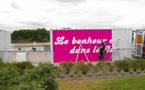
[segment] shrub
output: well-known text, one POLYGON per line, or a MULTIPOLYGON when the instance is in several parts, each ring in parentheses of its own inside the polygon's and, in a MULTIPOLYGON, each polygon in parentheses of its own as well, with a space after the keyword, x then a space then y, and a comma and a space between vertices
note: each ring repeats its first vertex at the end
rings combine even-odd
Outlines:
POLYGON ((95 68, 94 70, 94 65, 91 63, 87 63, 86 65, 85 63, 86 75, 90 77, 91 76, 93 75, 95 68))
POLYGON ((112 72, 114 71, 114 64, 113 66, 112 62, 107 62, 106 65, 107 71, 112 72))
POLYGON ((95 67, 97 72, 102 71, 103 70, 104 62, 101 61, 97 63, 95 67))
POLYGON ((132 60, 132 65, 133 71, 141 70, 145 70, 145 60, 140 59, 138 60, 132 60))
POLYGON ((85 64, 85 70, 88 71, 86 72, 93 71, 94 67, 92 63, 89 63, 85 64))
POLYGON ((96 67, 96 71, 99 72, 112 72, 113 71, 113 67, 112 63, 108 62, 105 62, 101 61, 97 63, 95 69, 96 67))
POLYGON ((141 66, 141 70, 143 70, 144 72, 145 68, 145 60, 141 60, 141 64, 142 62, 141 66))
POLYGON ((89 72, 90 73, 91 71, 92 73, 94 68, 92 63, 88 63, 86 64, 83 62, 77 62, 79 63, 74 63, 72 67, 71 68, 69 75, 70 77, 74 77, 76 75, 77 76, 81 76, 81 74, 87 74, 89 72))
POLYGON ((0 59, 0 67, 3 67, 5 65, 1 58, 0 59))
POLYGON ((74 75, 77 77, 81 77, 82 75, 82 73, 80 72, 74 75))
POLYGON ((133 60, 123 60, 119 61, 116 61, 113 63, 115 67, 117 70, 118 71, 120 72, 122 70, 126 72, 128 72, 130 70, 131 66, 131 61, 133 60))
POLYGON ((10 89, 11 86, 8 87, 10 88, 6 90, 45 90, 38 85, 40 84, 35 81, 31 81, 31 83, 30 83, 27 81, 22 80, 19 84, 19 85, 14 86, 11 88, 10 89))
POLYGON ((1 57, 0 59, 0 64, 3 63, 1 57))
POLYGON ((81 69, 77 67, 81 67, 77 64, 79 63, 74 63, 74 64, 70 73, 72 74, 73 72, 75 75, 81 72, 80 70, 81 69))
POLYGON ((73 67, 75 74, 79 74, 78 73, 82 74, 86 74, 87 72, 87 68, 84 63, 85 62, 77 62, 79 63, 75 63, 74 67, 73 67))
POLYGON ((57 76, 60 78, 65 78, 65 75, 61 73, 57 76))
POLYGON ((69 77, 73 78, 75 76, 73 75, 75 74, 71 73, 70 72, 69 77))
POLYGON ((30 84, 33 80, 34 81, 38 82, 38 85, 41 85, 39 86, 45 90, 57 90, 57 84, 54 79, 55 75, 56 76, 55 72, 56 74, 55 70, 56 71, 54 66, 51 64, 40 64, 40 65, 27 72, 26 76, 26 80, 30 81, 30 84))
POLYGON ((24 74, 24 70, 33 68, 33 66, 31 62, 21 62, 19 63, 14 63, 15 66, 19 68, 19 71, 21 75, 24 74))
POLYGON ((54 76, 59 77, 61 73, 60 67, 59 69, 59 66, 54 66, 54 71, 56 75, 54 76))
POLYGON ((18 85, 20 81, 20 79, 18 69, 12 66, 4 66, 6 67, 1 67, 0 74, 0 86, 1 90, 3 90, 7 89, 11 86, 18 85))
POLYGON ((91 77, 92 75, 92 73, 87 73, 86 75, 87 77, 91 77))
POLYGON ((65 74, 69 74, 73 66, 74 65, 70 62, 71 63, 61 63, 60 66, 60 71, 64 73, 65 74))
POLYGON ((31 63, 27 62, 12 64, 7 63, 5 64, 0 62, 0 64, 3 64, 4 66, 0 68, 0 90, 57 90, 57 84, 54 79, 56 74, 55 75, 56 71, 56 67, 55 67, 51 64, 40 64, 39 66, 35 67, 33 67, 31 63), (21 75, 20 76, 19 70, 25 70, 25 72, 21 75))

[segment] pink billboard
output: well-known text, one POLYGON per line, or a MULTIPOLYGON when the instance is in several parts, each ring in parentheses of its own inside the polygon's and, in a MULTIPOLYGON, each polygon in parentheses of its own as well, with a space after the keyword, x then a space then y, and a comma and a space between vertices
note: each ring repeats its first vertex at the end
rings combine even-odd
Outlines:
POLYGON ((84 29, 74 30, 70 29, 72 30, 52 30, 52 41, 53 57, 53 61, 54 63, 69 62, 95 62, 99 61, 99 50, 102 39, 105 43, 106 48, 105 46, 104 60, 109 61, 113 60, 112 59, 112 29, 84 29))

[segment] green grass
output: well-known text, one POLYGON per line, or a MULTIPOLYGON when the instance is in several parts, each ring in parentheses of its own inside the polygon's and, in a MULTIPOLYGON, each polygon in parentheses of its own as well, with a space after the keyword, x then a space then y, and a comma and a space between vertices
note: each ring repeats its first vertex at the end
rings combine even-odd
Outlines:
POLYGON ((145 90, 145 76, 135 76, 133 77, 122 77, 116 78, 118 77, 112 78, 96 79, 80 80, 62 80, 58 81, 58 84, 59 90, 145 90))

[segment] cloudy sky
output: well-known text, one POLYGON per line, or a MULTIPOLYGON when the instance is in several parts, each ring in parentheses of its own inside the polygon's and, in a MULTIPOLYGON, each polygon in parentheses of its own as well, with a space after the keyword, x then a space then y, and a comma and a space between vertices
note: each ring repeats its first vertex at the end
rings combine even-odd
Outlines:
POLYGON ((77 28, 95 28, 110 27, 114 26, 127 27, 141 27, 145 25, 145 0, 0 0, 0 29, 11 31, 24 28, 41 28, 43 27, 47 29, 56 28, 62 28, 66 27, 77 28))

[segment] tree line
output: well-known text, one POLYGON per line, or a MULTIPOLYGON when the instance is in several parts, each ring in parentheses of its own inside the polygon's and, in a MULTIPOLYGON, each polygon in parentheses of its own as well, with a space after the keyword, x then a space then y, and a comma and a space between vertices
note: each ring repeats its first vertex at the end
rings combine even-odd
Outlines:
POLYGON ((44 28, 40 28, 36 29, 23 29, 17 30, 13 32, 12 33, 11 35, 12 43, 25 43, 40 42, 49 42, 50 40, 50 31, 48 31, 44 28))

